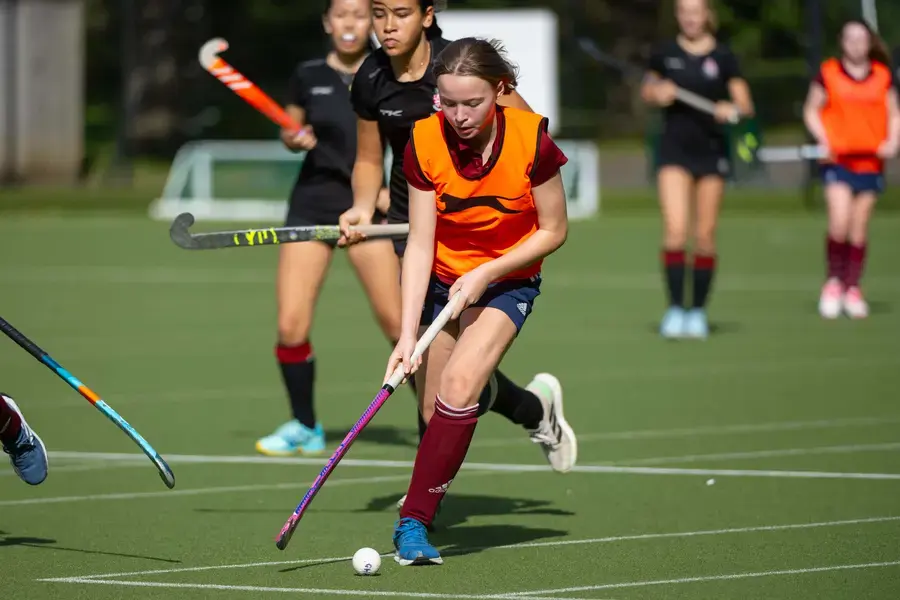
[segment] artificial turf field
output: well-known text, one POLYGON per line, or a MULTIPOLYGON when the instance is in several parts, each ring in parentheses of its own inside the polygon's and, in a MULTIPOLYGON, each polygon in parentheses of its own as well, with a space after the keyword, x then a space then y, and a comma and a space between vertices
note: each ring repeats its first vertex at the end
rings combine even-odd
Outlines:
MULTIPOLYGON (((822 277, 823 221, 819 216, 725 216, 721 230, 721 268, 710 313, 715 334, 706 342, 663 342, 654 333, 663 305, 657 262, 657 216, 614 217, 574 224, 568 244, 546 263, 543 294, 503 369, 524 383, 537 371, 555 372, 564 383, 567 416, 579 435, 579 469, 563 476, 548 471, 540 451, 515 427, 494 414, 481 421, 466 466, 450 491, 431 540, 445 551, 442 567, 401 568, 386 556, 379 577, 356 577, 347 558, 364 545, 389 553, 396 499, 406 490, 416 437, 413 403, 408 389, 399 390, 362 436, 314 502, 285 553, 273 541, 325 458, 274 460, 254 455, 253 442, 287 418, 287 406, 272 352, 275 322, 273 247, 186 253, 168 241, 167 226, 138 217, 4 217, 0 223, 2 314, 110 403, 171 462, 178 484, 168 491, 135 445, 58 378, 8 340, 0 340, 1 389, 14 396, 51 451, 51 475, 40 488, 25 486, 6 468, 0 473, 0 590, 8 598, 164 598, 369 597, 416 598, 817 599, 900 598, 900 269, 900 217, 886 213, 876 216, 865 283, 873 314, 866 322, 821 322, 815 310, 822 277)), ((338 256, 324 292, 312 338, 318 355, 318 407, 333 448, 378 390, 389 350, 343 257, 338 256)))

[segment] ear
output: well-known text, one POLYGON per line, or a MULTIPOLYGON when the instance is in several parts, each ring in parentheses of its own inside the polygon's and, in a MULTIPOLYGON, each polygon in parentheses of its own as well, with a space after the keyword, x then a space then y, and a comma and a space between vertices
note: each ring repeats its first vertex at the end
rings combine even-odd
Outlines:
POLYGON ((332 28, 328 19, 327 15, 323 15, 322 18, 323 29, 327 35, 332 35, 333 33, 333 28, 332 28))
POLYGON ((425 15, 422 22, 423 24, 423 29, 427 29, 427 28, 431 27, 434 22, 434 10, 433 6, 425 8, 425 15))

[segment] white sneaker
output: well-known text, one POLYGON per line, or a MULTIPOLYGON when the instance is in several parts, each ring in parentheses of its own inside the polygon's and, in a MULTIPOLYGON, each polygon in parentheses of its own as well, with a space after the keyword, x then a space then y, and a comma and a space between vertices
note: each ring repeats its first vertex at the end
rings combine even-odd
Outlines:
POLYGON ((847 316, 852 319, 863 319, 868 317, 869 313, 869 308, 858 286, 848 288, 843 298, 843 309, 847 316))
POLYGON ((540 373, 525 387, 539 398, 544 408, 544 416, 537 429, 530 432, 531 440, 535 443, 540 444, 547 460, 555 471, 564 473, 570 471, 577 461, 577 442, 574 432, 565 419, 563 411, 563 395, 560 381, 554 376, 547 373, 540 373))
POLYGON ((824 285, 821 292, 819 302, 819 312, 822 317, 826 319, 837 319, 841 314, 843 295, 843 287, 839 280, 835 278, 830 278, 824 285))

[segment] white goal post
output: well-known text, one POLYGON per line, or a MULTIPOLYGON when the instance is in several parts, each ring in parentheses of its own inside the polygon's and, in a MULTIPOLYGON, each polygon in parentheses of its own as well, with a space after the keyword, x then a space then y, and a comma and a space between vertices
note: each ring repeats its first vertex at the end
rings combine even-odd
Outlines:
MULTIPOLYGON (((172 164, 161 196, 150 203, 149 216, 155 220, 170 221, 183 212, 191 212, 198 221, 252 221, 279 222, 285 219, 291 187, 306 154, 289 152, 278 140, 201 140, 187 143, 178 150, 172 164), (252 168, 262 166, 282 169, 286 176, 275 181, 265 173, 253 173, 252 168), (248 169, 242 177, 229 179, 227 170, 248 169)), ((597 214, 600 207, 599 152, 595 143, 585 141, 555 140, 569 160, 562 170, 567 196, 568 213, 571 220, 587 219, 597 214)), ((390 152, 388 148, 385 167, 390 165, 390 152)))

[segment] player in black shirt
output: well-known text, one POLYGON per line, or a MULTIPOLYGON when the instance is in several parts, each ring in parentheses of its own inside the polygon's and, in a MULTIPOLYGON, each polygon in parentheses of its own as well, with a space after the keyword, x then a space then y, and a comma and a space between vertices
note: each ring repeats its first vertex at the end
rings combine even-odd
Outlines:
POLYGON ((680 32, 675 39, 661 43, 651 55, 648 75, 642 87, 642 97, 649 103, 664 108, 664 125, 659 149, 657 180, 659 197, 664 223, 663 262, 670 304, 660 326, 661 335, 668 338, 705 338, 709 334, 705 309, 714 274, 716 258, 715 235, 719 211, 730 166, 726 134, 723 125, 736 114, 742 117, 752 115, 753 108, 748 85, 742 77, 737 59, 727 46, 717 41, 715 35, 715 18, 706 0, 678 0, 676 14, 680 32), (715 117, 676 100, 676 86, 698 94, 716 102, 715 117), (684 284, 686 267, 685 252, 690 230, 694 232, 692 275, 693 287, 692 301, 689 308, 685 305, 684 284), (690 213, 697 215, 691 224, 690 213))
MULTIPOLYGON (((374 0, 372 5, 374 30, 382 47, 367 58, 355 76, 351 94, 353 106, 358 116, 358 151, 353 173, 354 206, 339 219, 345 236, 338 244, 353 244, 364 238, 349 232, 349 226, 370 223, 375 210, 379 187, 383 178, 383 139, 390 144, 392 151, 389 222, 408 223, 408 189, 402 166, 404 153, 414 123, 440 110, 440 102, 432 67, 434 59, 450 42, 443 38, 435 17, 434 0, 374 0)), ((574 436, 557 425, 562 418, 562 393, 557 381, 549 375, 537 377, 525 388, 519 387, 497 370, 483 396, 481 412, 492 409, 529 431, 533 441, 541 445, 547 459, 556 471, 569 471, 576 461, 577 450, 574 436), (544 383, 549 378, 554 380, 553 390, 544 383)), ((420 398, 420 439, 434 409, 434 398, 420 398)), ((498 103, 526 110, 530 109, 518 92, 499 95, 498 103)), ((398 258, 393 261, 398 268, 405 243, 394 243, 398 258)), ((399 294, 399 278, 395 278, 392 283, 399 294)))
MULTIPOLYGON (((371 17, 369 0, 328 0, 322 22, 334 48, 324 58, 301 63, 291 75, 286 110, 303 128, 299 135, 290 131, 282 131, 282 141, 292 151, 308 151, 291 194, 287 220, 288 225, 334 224, 353 203, 350 175, 356 155, 356 117, 351 107, 349 89, 354 74, 369 52, 371 17)), ((298 452, 315 453, 325 449, 324 431, 316 419, 313 404, 315 359, 309 337, 315 304, 333 254, 333 244, 310 241, 280 246, 277 282, 278 316, 278 339, 276 355, 290 400, 294 418, 281 426, 273 434, 256 441, 257 451, 269 455, 286 455, 298 452)), ((348 256, 367 293, 382 330, 394 342, 400 331, 400 296, 394 281, 399 277, 390 241, 378 240, 348 248, 348 256)), ((387 189, 378 189, 384 210, 388 201, 387 189)))

